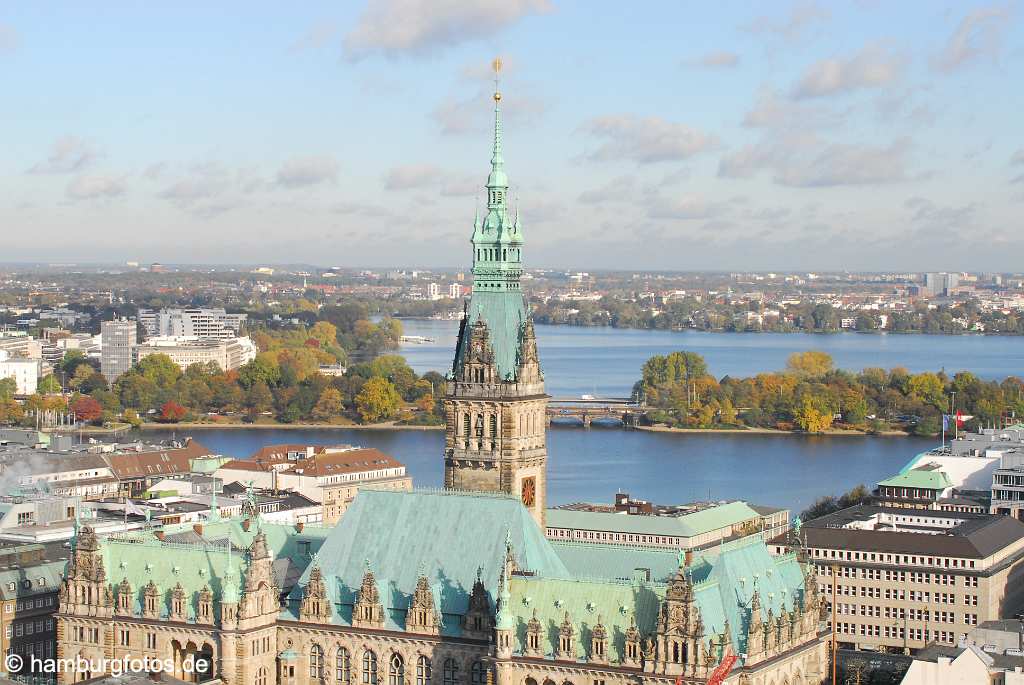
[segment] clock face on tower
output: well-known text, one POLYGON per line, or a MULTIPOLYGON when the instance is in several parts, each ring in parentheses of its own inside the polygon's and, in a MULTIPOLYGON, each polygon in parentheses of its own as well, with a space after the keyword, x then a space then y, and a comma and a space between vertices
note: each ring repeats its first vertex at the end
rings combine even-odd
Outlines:
POLYGON ((536 499, 536 486, 534 477, 523 479, 521 486, 521 498, 524 505, 529 508, 534 506, 536 499))

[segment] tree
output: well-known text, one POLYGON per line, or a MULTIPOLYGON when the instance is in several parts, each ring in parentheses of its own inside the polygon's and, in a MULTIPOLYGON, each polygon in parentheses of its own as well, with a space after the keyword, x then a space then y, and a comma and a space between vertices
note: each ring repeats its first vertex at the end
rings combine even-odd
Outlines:
POLYGON ((245 401, 251 416, 254 417, 267 411, 272 407, 273 401, 273 396, 266 383, 259 381, 254 383, 247 393, 245 401))
POLYGON ((52 373, 41 380, 38 385, 38 392, 45 394, 54 394, 62 392, 62 387, 52 373))
POLYGON ((829 354, 819 351, 812 350, 791 354, 787 360, 787 371, 803 378, 820 378, 833 369, 833 360, 829 354))
POLYGON ((268 386, 275 386, 281 381, 281 373, 276 354, 265 352, 261 352, 252 360, 238 369, 238 379, 243 388, 251 388, 256 382, 261 382, 268 386))
POLYGON ((96 372, 90 364, 81 364, 76 366, 72 375, 68 382, 68 386, 74 390, 78 390, 82 384, 96 372))
POLYGON ((827 430, 832 426, 833 414, 826 405, 819 399, 805 394, 795 414, 797 425, 806 432, 813 433, 819 433, 827 430))
POLYGON ((123 417, 125 421, 137 429, 143 423, 137 412, 133 409, 127 409, 124 413, 123 417))
POLYGON ((378 421, 392 417, 397 411, 401 402, 401 397, 391 382, 384 378, 376 377, 368 380, 355 398, 356 409, 362 421, 368 423, 378 421))
POLYGON ((329 421, 338 417, 342 413, 343 407, 342 397, 340 391, 333 387, 327 387, 321 394, 311 413, 312 418, 319 421, 329 421))
POLYGON ((83 395, 76 398, 72 403, 71 408, 77 418, 85 421, 94 422, 100 419, 103 413, 103 406, 93 397, 83 395))
POLYGON ((187 412, 186 408, 182 406, 173 400, 169 400, 162 405, 160 409, 160 421, 174 423, 181 421, 186 416, 187 412))
POLYGON ((150 380, 159 388, 163 389, 171 387, 183 373, 180 368, 167 354, 151 354, 141 359, 136 366, 136 370, 144 377, 150 380))
POLYGON ((15 379, 12 377, 7 377, 5 378, 0 378, 0 401, 6 401, 11 399, 17 392, 17 385, 15 379))
POLYGON ((945 388, 943 381, 934 373, 919 373, 911 376, 907 384, 909 393, 915 396, 923 402, 930 405, 940 412, 946 407, 945 388))
POLYGON ((0 399, 0 423, 4 423, 11 424, 20 422, 24 417, 24 410, 21 404, 12 399, 0 399))
POLYGON ((133 408, 145 411, 153 407, 155 403, 158 389, 153 381, 134 371, 130 371, 121 375, 115 383, 115 391, 119 397, 122 406, 133 408))

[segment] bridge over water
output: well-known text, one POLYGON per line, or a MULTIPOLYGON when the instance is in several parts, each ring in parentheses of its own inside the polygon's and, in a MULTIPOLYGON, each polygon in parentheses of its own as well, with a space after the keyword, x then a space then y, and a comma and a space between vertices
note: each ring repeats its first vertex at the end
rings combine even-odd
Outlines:
POLYGON ((553 397, 549 401, 546 413, 547 424, 556 419, 566 419, 580 422, 585 427, 589 427, 594 420, 612 420, 617 421, 627 428, 637 426, 646 406, 632 397, 600 397, 585 396, 581 397, 553 397))

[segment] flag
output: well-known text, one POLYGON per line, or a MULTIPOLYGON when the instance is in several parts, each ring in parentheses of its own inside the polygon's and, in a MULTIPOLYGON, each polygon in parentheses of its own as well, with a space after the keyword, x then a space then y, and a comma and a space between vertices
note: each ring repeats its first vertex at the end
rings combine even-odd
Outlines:
POLYGON ((956 424, 957 428, 962 428, 964 421, 964 417, 959 409, 956 413, 956 424))
POLYGON ((948 431, 950 426, 949 425, 949 415, 943 414, 942 419, 942 431, 948 431))

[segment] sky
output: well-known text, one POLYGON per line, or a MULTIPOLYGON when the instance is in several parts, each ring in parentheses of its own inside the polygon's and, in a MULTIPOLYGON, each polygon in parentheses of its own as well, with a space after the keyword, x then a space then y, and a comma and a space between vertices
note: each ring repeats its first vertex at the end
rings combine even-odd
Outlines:
POLYGON ((493 114, 491 61, 501 56, 505 161, 526 239, 526 266, 583 270, 686 270, 1021 271, 1024 242, 1024 5, 928 1, 615 2, 602 0, 352 0, 328 2, 82 2, 53 4, 13 0, 0 6, 0 261, 312 264, 323 266, 458 267, 470 263, 469 236, 489 166, 493 114))

